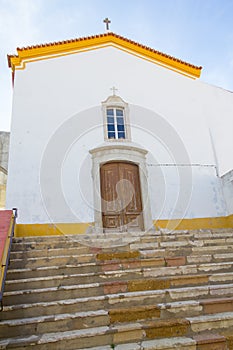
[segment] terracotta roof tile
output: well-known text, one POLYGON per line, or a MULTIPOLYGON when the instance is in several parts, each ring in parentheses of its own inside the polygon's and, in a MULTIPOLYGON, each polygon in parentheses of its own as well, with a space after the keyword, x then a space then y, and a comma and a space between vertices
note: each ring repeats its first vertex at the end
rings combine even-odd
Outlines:
MULTIPOLYGON (((157 54, 172 60, 179 63, 184 64, 190 67, 198 69, 203 69, 201 68, 203 67, 194 65, 182 60, 154 49, 124 37, 119 35, 112 32, 107 32, 109 33, 100 34, 92 36, 84 37, 62 41, 55 42, 42 44, 34 45, 26 47, 18 48, 17 49, 18 52, 23 51, 39 48, 42 48, 52 46, 62 45, 86 40, 95 39, 103 37, 114 36, 114 37, 129 43, 137 46, 141 48, 157 54)), ((8 55, 8 62, 10 67, 11 67, 11 63, 10 61, 12 57, 19 57, 16 55, 8 55)))

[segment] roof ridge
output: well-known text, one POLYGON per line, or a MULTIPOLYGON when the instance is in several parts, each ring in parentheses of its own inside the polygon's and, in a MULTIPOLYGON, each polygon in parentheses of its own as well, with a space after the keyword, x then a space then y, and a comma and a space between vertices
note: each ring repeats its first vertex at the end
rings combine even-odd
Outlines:
POLYGON ((17 48, 17 55, 7 55, 9 68, 12 68, 13 76, 15 69, 24 69, 26 63, 33 60, 51 58, 55 55, 59 55, 63 52, 70 53, 74 53, 79 50, 97 48, 111 43, 117 47, 125 49, 135 55, 142 57, 180 73, 195 79, 200 77, 202 67, 190 63, 147 46, 122 36, 113 32, 108 32, 84 37, 76 38, 29 46, 25 47, 17 48))
MULTIPOLYGON (((62 44, 66 44, 83 41, 84 40, 88 40, 93 39, 110 36, 113 36, 120 39, 128 42, 132 44, 140 47, 147 50, 173 60, 177 62, 182 63, 194 68, 201 69, 203 68, 201 66, 197 66, 168 54, 166 54, 160 51, 132 40, 120 35, 113 32, 109 32, 107 33, 103 33, 95 35, 84 37, 69 39, 65 40, 46 43, 45 43, 34 45, 23 47, 21 48, 17 47, 18 52, 22 51, 51 46, 61 45, 62 44)), ((18 55, 7 55, 8 59, 8 62, 11 57, 18 57, 18 55)))

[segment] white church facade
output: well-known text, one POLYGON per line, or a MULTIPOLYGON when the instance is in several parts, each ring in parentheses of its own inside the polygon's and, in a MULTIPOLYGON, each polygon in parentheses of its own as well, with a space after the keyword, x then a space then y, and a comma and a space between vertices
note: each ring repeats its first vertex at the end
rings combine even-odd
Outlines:
POLYGON ((201 68, 149 48, 113 33, 109 32, 102 35, 18 49, 17 55, 7 57, 13 73, 14 87, 7 192, 7 208, 17 207, 19 211, 17 235, 70 233, 126 231, 147 231, 157 227, 167 227, 172 229, 233 227, 233 137, 233 93, 200 81, 201 68))

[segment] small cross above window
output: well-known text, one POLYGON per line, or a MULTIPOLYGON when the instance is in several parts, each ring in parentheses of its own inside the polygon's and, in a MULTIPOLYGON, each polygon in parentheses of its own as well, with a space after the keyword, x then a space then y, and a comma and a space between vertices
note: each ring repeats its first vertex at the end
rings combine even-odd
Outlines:
POLYGON ((119 90, 117 88, 113 86, 110 90, 113 92, 113 96, 117 95, 116 94, 116 90, 117 91, 119 90))

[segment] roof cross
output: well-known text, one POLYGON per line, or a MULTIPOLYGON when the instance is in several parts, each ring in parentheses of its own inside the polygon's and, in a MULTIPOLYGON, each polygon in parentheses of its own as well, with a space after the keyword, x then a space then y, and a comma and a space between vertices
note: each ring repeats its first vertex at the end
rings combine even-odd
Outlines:
POLYGON ((113 87, 109 89, 112 90, 113 94, 113 96, 116 96, 116 91, 118 91, 118 89, 117 88, 113 86, 113 87))
POLYGON ((108 32, 109 28, 109 24, 112 22, 108 19, 110 18, 106 18, 102 21, 106 24, 106 29, 108 32))

